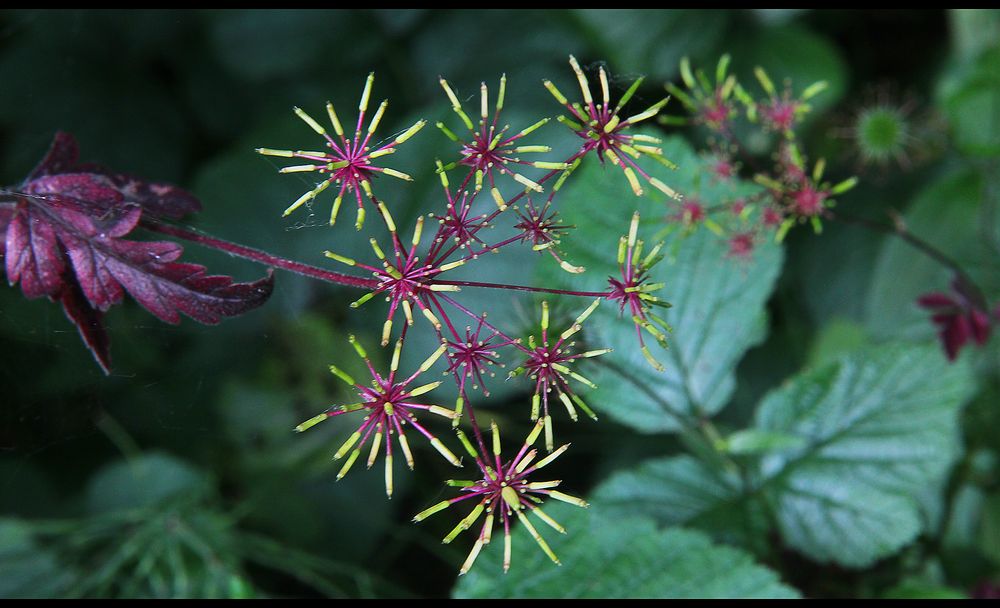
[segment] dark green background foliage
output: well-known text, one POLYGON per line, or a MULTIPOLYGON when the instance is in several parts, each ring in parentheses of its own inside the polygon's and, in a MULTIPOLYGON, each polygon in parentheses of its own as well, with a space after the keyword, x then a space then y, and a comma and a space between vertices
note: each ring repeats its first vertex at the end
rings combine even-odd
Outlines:
MULTIPOLYGON (((383 317, 380 307, 347 309, 358 293, 282 273, 265 307, 215 327, 161 324, 130 302, 108 314, 115 373, 104 377, 57 306, 0 287, 0 597, 79 596, 462 596, 773 596, 962 597, 1000 582, 1000 339, 946 363, 927 314, 913 304, 919 294, 948 288, 949 274, 904 244, 854 227, 828 222, 821 236, 795 229, 783 245, 762 244, 749 261, 725 259, 725 244, 705 231, 667 236, 668 259, 655 270, 673 307, 671 351, 657 353, 668 371, 654 373, 634 347, 634 328, 607 305, 596 313, 583 339, 617 349, 587 370, 601 385, 588 399, 602 419, 572 424, 557 416, 557 439, 574 445, 550 470, 566 489, 591 501, 591 510, 552 507, 570 534, 542 530, 564 562, 557 568, 517 529, 512 572, 500 574, 500 543, 487 547, 473 571, 456 584, 456 572, 472 539, 439 544, 458 514, 446 512, 414 526, 411 516, 447 495, 440 481, 455 474, 432 450, 416 445, 417 471, 396 476, 396 494, 386 501, 380 472, 358 469, 336 484, 332 452, 354 427, 333 422, 302 435, 291 433, 297 423, 351 395, 326 372, 327 364, 361 365, 343 354, 348 333, 374 345, 383 317), (675 414, 711 417, 722 436, 712 445, 675 414)), ((589 67, 605 61, 619 92, 640 74, 648 76, 633 105, 642 109, 661 98, 683 55, 708 68, 726 51, 749 89, 755 64, 801 88, 818 79, 829 81, 801 133, 809 159, 826 156, 832 180, 859 174, 861 185, 839 199, 842 209, 877 219, 896 209, 912 229, 955 257, 995 300, 1000 296, 1000 19, 996 12, 702 11, 74 11, 0 12, 0 184, 18 184, 60 129, 77 135, 84 160, 191 189, 206 206, 192 224, 217 236, 325 267, 323 249, 363 256, 367 245, 348 225, 324 226, 329 200, 282 220, 279 213, 310 184, 252 152, 258 146, 310 148, 316 139, 289 110, 294 104, 317 114, 326 100, 352 108, 369 71, 376 71, 374 99, 391 99, 384 132, 397 132, 419 118, 452 120, 437 77, 446 76, 463 98, 508 74, 506 119, 517 128, 559 112, 540 79, 572 91, 569 53, 589 67), (884 98, 911 105, 910 166, 863 167, 848 131, 858 110, 884 98)), ((476 272, 501 282, 553 282, 601 290, 631 212, 640 209, 647 238, 664 227, 663 197, 634 198, 620 174, 591 165, 572 177, 558 202, 564 218, 579 229, 563 246, 568 259, 590 270, 573 278, 529 250, 494 257, 476 272)), ((432 160, 455 158, 450 142, 430 126, 400 149, 390 166, 416 176, 415 184, 378 183, 400 225, 441 205, 432 160)), ((709 179, 697 130, 673 130, 663 148, 681 169, 656 172, 668 183, 709 203, 729 195, 709 179)), ((530 423, 525 385, 497 379, 483 417, 499 422, 508 438, 525 435, 530 423)), ((464 291, 465 302, 508 326, 527 327, 538 308, 535 299, 464 291)), ((188 245, 186 257, 244 281, 263 275, 253 264, 188 245)), ((532 137, 560 154, 572 149, 572 136, 554 122, 532 137)), ((555 307, 574 315, 581 302, 565 299, 555 307)), ((427 354, 411 348, 404 369, 427 354)))

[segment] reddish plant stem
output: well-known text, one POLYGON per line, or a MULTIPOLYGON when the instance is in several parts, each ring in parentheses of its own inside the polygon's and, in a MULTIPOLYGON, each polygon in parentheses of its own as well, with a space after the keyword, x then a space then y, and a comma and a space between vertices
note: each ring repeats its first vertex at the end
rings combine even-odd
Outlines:
POLYGON ((964 270, 955 260, 928 242, 916 236, 908 230, 901 220, 897 220, 890 225, 857 216, 847 215, 841 212, 835 212, 829 211, 829 216, 836 221, 840 221, 847 224, 852 224, 900 238, 909 245, 918 250, 939 264, 952 271, 961 283, 973 291, 974 297, 982 308, 986 309, 988 300, 980 287, 964 270))
MULTIPOLYGON (((705 213, 709 214, 721 212, 731 212, 733 203, 740 199, 738 198, 715 205, 709 206, 704 208, 705 213)), ((755 204, 763 201, 769 195, 766 191, 754 194, 747 197, 742 197, 747 204, 755 204)))
MULTIPOLYGON (((485 320, 485 314, 481 317, 477 315, 451 298, 443 294, 439 294, 442 300, 448 303, 477 321, 482 320, 483 324, 494 331, 500 336, 505 339, 513 342, 513 339, 485 320)), ((479 426, 475 419, 474 408, 471 402, 467 397, 463 390, 461 396, 465 401, 465 406, 474 435, 484 455, 488 454, 484 440, 479 426)), ((438 302, 439 311, 440 309, 443 315, 445 313, 438 302)))
POLYGON ((516 343, 515 340, 487 321, 485 320, 484 316, 478 315, 459 303, 453 299, 443 294, 439 294, 442 299, 477 322, 481 320, 486 327, 496 332, 501 337, 509 341, 516 343))
POLYGON ((599 297, 603 298, 611 295, 612 291, 600 292, 576 291, 545 288, 529 286, 467 281, 436 280, 431 284, 462 286, 534 292, 585 297, 599 297))
MULTIPOLYGON (((555 169, 550 171, 535 182, 540 185, 559 174, 563 173, 567 169, 555 169)), ((569 165, 586 154, 590 149, 581 149, 575 153, 564 162, 569 165)), ((511 207, 522 198, 528 195, 526 190, 518 193, 506 202, 507 208, 511 207)), ((484 220, 484 224, 488 224, 501 214, 502 210, 496 209, 487 216, 484 220)), ((446 260, 459 246, 453 245, 444 255, 440 255, 434 258, 438 261, 446 260)), ((463 186, 467 184, 472 173, 471 171, 463 182, 463 186)), ((481 228, 476 228, 472 234, 478 233, 481 228)), ((439 251, 434 252, 439 254, 439 251)))
MULTIPOLYGON (((379 281, 335 272, 280 257, 252 248, 216 238, 189 228, 171 225, 152 220, 142 220, 142 226, 147 230, 190 241, 266 265, 324 281, 330 283, 373 290, 380 285, 379 281)), ((611 292, 591 292, 551 289, 538 287, 467 281, 455 281, 441 280, 428 283, 437 284, 536 292, 585 297, 607 297, 611 292)))
POLYGON ((144 219, 141 223, 142 227, 148 230, 193 242, 266 265, 331 283, 372 290, 380 286, 377 280, 342 274, 306 264, 282 258, 259 250, 216 238, 189 228, 167 224, 152 220, 144 219))
POLYGON ((763 171, 755 158, 748 154, 745 147, 737 136, 728 129, 725 129, 721 134, 731 146, 735 148, 741 161, 748 165, 754 173, 762 173, 763 171))

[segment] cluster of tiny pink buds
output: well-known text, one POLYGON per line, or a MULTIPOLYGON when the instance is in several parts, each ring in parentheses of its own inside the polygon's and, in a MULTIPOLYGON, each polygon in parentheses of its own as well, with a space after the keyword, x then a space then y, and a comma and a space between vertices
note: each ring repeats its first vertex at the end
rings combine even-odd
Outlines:
POLYGON ((666 90, 679 100, 692 117, 664 115, 658 119, 662 124, 677 125, 693 124, 702 125, 714 132, 725 133, 729 131, 731 121, 737 116, 738 112, 733 102, 733 94, 739 87, 734 75, 727 75, 730 57, 727 53, 720 58, 716 68, 715 85, 711 84, 705 73, 700 69, 692 71, 689 59, 685 56, 680 63, 680 73, 687 92, 670 82, 665 85, 666 90))
POLYGON ((822 159, 816 162, 811 173, 807 174, 804 161, 793 143, 783 146, 778 172, 774 177, 762 174, 755 175, 755 180, 769 191, 774 206, 770 208, 772 216, 764 216, 765 225, 774 221, 773 214, 777 211, 782 217, 776 236, 778 241, 782 241, 788 230, 797 224, 809 222, 817 234, 822 231, 822 218, 828 209, 834 206, 836 202, 833 197, 848 191, 856 185, 857 179, 852 177, 835 184, 822 181, 826 162, 822 159))
POLYGON ((430 369, 447 348, 444 344, 428 357, 412 375, 400 380, 397 375, 403 340, 398 340, 394 349, 388 375, 383 376, 376 371, 362 345, 351 335, 349 341, 370 372, 372 379, 370 386, 360 384, 350 375, 335 365, 329 367, 333 374, 357 391, 361 401, 331 408, 297 426, 295 431, 302 432, 329 418, 358 411, 365 412, 360 426, 335 453, 334 459, 338 460, 350 454, 337 475, 338 480, 346 475, 357 459, 366 443, 371 439, 371 446, 367 463, 368 468, 372 467, 377 458, 384 440, 386 494, 391 497, 393 490, 392 438, 394 435, 409 468, 413 469, 414 461, 404 430, 409 424, 430 441, 431 445, 455 466, 461 466, 459 459, 438 439, 417 420, 417 412, 427 412, 451 419, 457 417, 455 412, 441 406, 417 403, 413 399, 432 390, 442 383, 438 381, 417 386, 411 386, 420 375, 430 369))
POLYGON ((631 135, 626 133, 627 129, 643 121, 656 116, 670 98, 665 98, 644 111, 622 120, 619 113, 641 84, 644 78, 637 79, 626 91, 613 109, 610 105, 610 93, 607 75, 603 67, 598 69, 603 102, 595 104, 588 81, 576 59, 572 55, 569 62, 577 77, 583 97, 583 103, 570 103, 551 81, 545 79, 544 84, 556 100, 568 110, 572 117, 560 116, 558 120, 572 129, 584 142, 578 154, 582 156, 592 151, 596 154, 602 163, 606 160, 621 168, 636 196, 642 195, 643 191, 637 175, 671 198, 680 198, 679 194, 659 179, 651 176, 638 165, 637 160, 644 155, 649 156, 671 168, 677 167, 665 158, 658 138, 640 134, 631 135))
POLYGON ((697 225, 706 220, 707 215, 705 207, 698 199, 692 198, 687 198, 678 206, 678 210, 674 213, 668 216, 668 219, 679 223, 686 227, 691 227, 697 225))
POLYGON ((728 70, 730 58, 724 54, 716 65, 714 83, 702 69, 693 69, 687 57, 680 61, 680 77, 684 87, 671 83, 666 84, 667 90, 681 101, 690 117, 662 116, 659 121, 664 124, 697 124, 709 129, 707 164, 718 183, 730 182, 746 165, 755 169, 754 180, 767 190, 749 197, 742 195, 707 208, 696 201, 684 205, 668 218, 690 231, 701 224, 727 241, 727 257, 748 258, 764 232, 773 232, 779 242, 792 226, 809 222, 817 232, 822 228, 821 222, 835 202, 833 197, 854 186, 855 179, 847 179, 834 185, 821 181, 825 164, 821 159, 809 176, 796 144, 796 127, 811 109, 809 101, 828 87, 825 81, 814 82, 795 97, 789 81, 780 93, 765 70, 759 67, 753 69, 764 95, 762 99, 755 98, 728 70), (739 138, 746 129, 734 127, 740 118, 766 132, 780 132, 783 136, 778 143, 777 164, 773 171, 756 170, 757 164, 739 138), (734 155, 740 155, 740 162, 733 161, 734 155), (736 111, 742 105, 744 112, 736 111))
POLYGON ((716 181, 721 182, 728 182, 734 179, 738 175, 741 165, 733 160, 729 152, 720 150, 716 150, 710 156, 712 174, 716 181))
POLYGON ((754 231, 745 231, 743 232, 738 232, 730 236, 727 242, 728 246, 727 256, 733 258, 745 259, 749 258, 752 254, 756 245, 757 235, 754 231))
POLYGON ((637 238, 640 217, 637 211, 633 216, 627 236, 622 236, 619 242, 617 258, 620 270, 620 279, 609 277, 608 281, 611 287, 610 299, 618 301, 620 313, 624 315, 627 307, 629 314, 635 325, 641 351, 649 364, 659 371, 663 371, 664 367, 651 353, 643 338, 643 329, 653 336, 660 345, 666 347, 666 335, 663 330, 668 332, 672 329, 664 320, 650 310, 651 306, 669 308, 671 304, 650 293, 664 288, 664 283, 648 283, 648 271, 664 258, 660 251, 663 246, 662 241, 655 246, 642 258, 643 241, 637 238))
POLYGON ((759 118, 765 128, 784 134, 788 139, 794 139, 794 127, 811 109, 808 100, 825 90, 828 86, 825 81, 819 81, 807 87, 797 99, 793 97, 791 83, 787 81, 783 92, 779 95, 775 86, 765 70, 758 66, 754 71, 755 76, 768 96, 767 100, 760 102, 751 102, 745 94, 740 95, 747 107, 748 116, 752 122, 759 118))
MULTIPOLYGON (((712 215, 713 210, 708 208, 699 198, 686 198, 675 207, 676 210, 666 216, 667 221, 681 226, 687 232, 692 232, 702 225, 718 236, 726 235, 726 230, 712 215)), ((744 209, 733 213, 739 217, 744 209)), ((735 201, 729 208, 731 212, 736 205, 735 201)))
POLYGON ((328 176, 286 208, 283 215, 288 215, 303 205, 310 202, 332 184, 339 185, 339 191, 335 197, 330 217, 330 225, 335 223, 344 195, 349 192, 354 192, 358 208, 355 228, 361 230, 365 218, 362 191, 370 200, 374 200, 371 184, 373 177, 379 173, 412 182, 411 176, 396 170, 375 165, 375 159, 394 153, 397 146, 408 140, 426 124, 426 120, 420 120, 387 143, 371 149, 371 141, 388 105, 388 99, 381 103, 364 132, 362 131, 375 74, 369 74, 358 108, 359 113, 353 139, 347 137, 332 104, 327 102, 326 109, 337 139, 333 138, 322 125, 300 108, 294 108, 295 113, 311 128, 325 140, 327 150, 317 151, 258 148, 257 152, 263 155, 308 160, 308 164, 283 167, 280 173, 307 172, 317 172, 328 176))
POLYGON ((491 423, 492 437, 492 453, 488 454, 483 444, 477 450, 461 430, 457 430, 460 441, 479 469, 481 476, 478 480, 450 480, 445 482, 450 486, 459 488, 460 495, 440 502, 416 515, 413 520, 418 522, 453 505, 472 500, 476 506, 443 538, 443 543, 450 543, 463 531, 468 530, 485 514, 484 522, 469 554, 460 570, 460 574, 467 573, 485 545, 491 543, 494 526, 498 523, 502 526, 504 537, 503 570, 508 571, 511 561, 511 525, 515 516, 529 533, 541 549, 554 563, 559 564, 559 559, 525 514, 531 514, 561 534, 565 533, 564 527, 545 513, 540 506, 547 497, 582 507, 588 506, 584 500, 556 490, 561 480, 531 481, 530 477, 536 472, 551 463, 568 448, 567 443, 535 463, 538 451, 532 448, 544 427, 543 420, 538 420, 515 456, 507 462, 503 462, 499 429, 495 423, 491 423))

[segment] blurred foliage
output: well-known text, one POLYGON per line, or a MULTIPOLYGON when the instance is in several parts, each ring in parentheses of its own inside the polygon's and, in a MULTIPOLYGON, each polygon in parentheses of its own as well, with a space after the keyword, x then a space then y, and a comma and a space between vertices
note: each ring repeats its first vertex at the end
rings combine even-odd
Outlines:
POLYGON ((553 541, 553 549, 565 559, 561 568, 553 568, 544 554, 531 545, 531 537, 519 528, 510 572, 505 575, 497 573, 501 568, 499 552, 493 552, 490 559, 462 579, 455 591, 456 598, 595 598, 618 597, 643 598, 796 598, 798 594, 778 580, 774 573, 754 563, 750 556, 736 549, 714 545, 705 535, 695 531, 675 529, 659 530, 651 519, 641 517, 621 518, 609 516, 596 506, 586 512, 560 504, 550 510, 574 531, 553 541), (600 572, 600 575, 581 579, 580 572, 600 572))
MULTIPOLYGON (((967 353, 952 367, 942 361, 928 316, 912 303, 917 294, 947 288, 948 275, 896 239, 828 221, 822 236, 794 230, 781 248, 763 244, 750 261, 724 259, 724 246, 705 233, 668 235, 670 261, 657 267, 673 301, 671 351, 655 353, 669 368, 661 378, 625 343, 609 357, 682 410, 675 384, 694 392, 689 405, 719 427, 714 444, 676 430, 650 396, 600 367, 601 388, 588 398, 603 419, 559 426, 560 439, 575 445, 552 469, 564 487, 594 503, 591 511, 551 509, 569 531, 552 544, 565 565, 555 568, 518 525, 513 570, 502 576, 498 546, 488 546, 473 571, 455 587, 466 546, 441 545, 448 522, 408 523, 413 514, 441 499, 452 467, 415 441, 417 469, 399 476, 392 502, 384 498, 380 471, 357 471, 336 484, 332 454, 350 430, 340 426, 295 436, 293 425, 350 396, 325 366, 356 361, 343 355, 347 333, 374 344, 383 318, 375 309, 349 310, 354 292, 281 273, 273 298, 264 308, 214 327, 161 325, 131 303, 108 315, 116 373, 104 378, 57 306, 0 290, 0 597, 381 597, 632 596, 961 597, 1000 579, 1000 339, 967 353), (679 363, 697 365, 681 378, 679 363)), ((85 160, 191 189, 206 205, 193 224, 214 235, 325 267, 324 248, 350 256, 368 247, 355 231, 325 227, 326 203, 279 218, 308 182, 275 175, 279 165, 252 152, 259 145, 307 147, 314 138, 290 108, 351 107, 369 71, 378 73, 373 96, 392 100, 382 129, 392 134, 418 119, 449 120, 437 76, 446 76, 463 98, 506 72, 508 117, 515 129, 559 111, 539 81, 548 77, 565 91, 575 86, 565 58, 572 52, 586 68, 606 61, 616 92, 646 73, 634 103, 640 109, 661 98, 683 55, 704 66, 731 52, 734 70, 749 87, 756 64, 796 90, 820 78, 829 81, 801 135, 811 159, 825 155, 834 180, 859 171, 855 145, 842 134, 876 85, 886 82, 915 99, 919 158, 911 167, 861 167, 861 186, 839 199, 839 208, 867 218, 895 217, 959 260, 996 301, 1000 295, 1000 19, 996 11, 612 10, 97 11, 64 9, 0 11, 0 184, 17 184, 61 129, 76 134, 85 160)), ((634 208, 643 211, 643 234, 664 226, 663 198, 636 200, 619 173, 591 166, 569 180, 559 210, 579 231, 566 240, 567 259, 590 267, 580 286, 615 273, 614 247, 634 208)), ((400 149, 392 165, 417 177, 416 184, 378 182, 401 225, 440 199, 432 161, 455 156, 449 141, 429 127, 400 149)), ((704 175, 701 132, 674 130, 664 147, 681 168, 663 178, 708 200, 732 194, 704 175)), ((476 267, 499 281, 566 280, 546 257, 526 250, 476 267)), ((526 391, 497 380, 489 414, 514 436, 528 432, 526 391)), ((472 303, 507 323, 527 327, 536 318, 536 300, 465 291, 472 303)), ((188 258, 245 281, 261 273, 247 262, 188 245, 188 258)), ((604 305, 589 341, 634 339, 632 324, 604 305)), ((574 137, 554 122, 532 137, 562 154, 574 137)))

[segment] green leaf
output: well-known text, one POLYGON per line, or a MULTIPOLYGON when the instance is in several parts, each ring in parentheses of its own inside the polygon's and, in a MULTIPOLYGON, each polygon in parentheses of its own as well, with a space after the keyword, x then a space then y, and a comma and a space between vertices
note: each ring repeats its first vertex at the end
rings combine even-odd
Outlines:
MULTIPOLYGON (((649 365, 640 351, 635 327, 628 315, 621 319, 617 306, 605 301, 585 325, 584 337, 593 348, 610 347, 616 351, 600 358, 588 376, 600 386, 587 397, 595 409, 643 432, 677 431, 681 424, 672 412, 714 414, 725 406, 735 389, 734 368, 748 349, 762 341, 767 331, 766 303, 782 265, 782 249, 769 240, 759 244, 750 260, 727 259, 727 242, 703 227, 686 237, 674 221, 664 221, 664 216, 676 213, 679 205, 648 186, 644 196, 636 198, 619 169, 612 166, 601 167, 591 159, 566 184, 558 207, 563 221, 578 227, 560 244, 566 260, 587 267, 583 275, 568 275, 549 259, 541 263, 543 284, 581 290, 607 290, 607 278, 620 276, 616 258, 619 236, 626 233, 633 210, 643 214, 638 236, 646 241, 646 251, 658 241, 654 237, 669 227, 676 229, 664 239, 668 258, 651 269, 650 282, 664 282, 667 286, 655 294, 672 302, 674 307, 660 312, 673 329, 666 351, 647 335, 645 339, 656 358, 667 367, 662 374, 649 365)), ((664 155, 680 166, 675 172, 650 162, 643 167, 690 199, 696 199, 708 207, 757 192, 758 186, 741 182, 721 183, 713 179, 708 165, 681 138, 671 137, 663 142, 664 155)))
POLYGON ((766 522, 757 506, 745 501, 738 475, 712 468, 702 461, 687 455, 646 461, 634 469, 615 473, 593 491, 593 501, 601 504, 608 513, 623 519, 639 516, 651 517, 661 524, 697 527, 715 537, 746 544, 752 543, 755 538, 766 533, 766 522))
POLYGON ((685 56, 705 59, 713 64, 718 58, 709 54, 717 49, 724 36, 731 17, 729 13, 709 10, 679 9, 615 10, 614 18, 608 19, 607 9, 576 9, 575 14, 586 28, 590 29, 601 49, 601 58, 609 60, 612 73, 619 71, 630 72, 639 71, 654 79, 673 78, 678 72, 680 59, 685 56))
POLYGON ((963 591, 937 583, 916 579, 905 581, 884 592, 882 597, 886 599, 968 599, 968 595, 963 591))
MULTIPOLYGON (((862 323, 865 318, 866 298, 875 268, 873 262, 877 257, 885 237, 857 227, 835 222, 825 222, 822 235, 803 234, 794 244, 799 253, 788 264, 786 271, 797 285, 795 291, 796 297, 801 299, 811 321, 818 326, 836 323, 839 318, 862 323), (838 255, 830 255, 830 251, 836 251, 838 255)), ((861 208, 867 205, 875 209, 884 203, 884 192, 872 195, 870 189, 860 187, 849 193, 851 204, 861 208)))
POLYGON ((996 564, 1000 564, 1000 493, 995 493, 986 498, 983 505, 982 520, 980 524, 979 543, 980 550, 996 564))
POLYGON ((155 452, 148 452, 133 460, 115 462, 106 466, 91 479, 87 489, 87 505, 90 513, 97 514, 156 505, 179 495, 203 492, 207 486, 207 481, 201 472, 187 464, 169 455, 155 452))
MULTIPOLYGON (((1000 234, 1000 222, 995 217, 990 224, 987 210, 981 205, 982 179, 976 172, 961 170, 949 174, 931 183, 912 203, 904 218, 908 230, 945 252, 959 263, 990 294, 1000 288, 1000 266, 990 244, 990 233, 1000 234)), ((899 238, 889 238, 885 242, 877 259, 867 300, 866 327, 878 338, 930 339, 935 333, 929 312, 917 306, 916 299, 927 292, 950 290, 951 274, 938 263, 918 252, 899 238)))
POLYGON ((987 157, 1000 157, 1000 70, 996 67, 1000 57, 1000 48, 995 47, 986 51, 966 74, 958 81, 950 84, 951 91, 947 92, 944 101, 944 109, 951 122, 956 145, 963 152, 972 156, 987 157))
POLYGON ((757 454, 773 452, 803 447, 806 441, 801 437, 784 433, 754 429, 745 429, 736 432, 727 437, 722 447, 731 454, 740 455, 757 454))
POLYGON ((765 397, 757 413, 756 428, 800 436, 808 443, 803 449, 772 454, 763 460, 761 470, 785 543, 819 561, 861 568, 891 554, 915 538, 923 526, 916 494, 942 477, 957 453, 957 410, 973 393, 970 373, 964 361, 949 366, 935 345, 915 346, 894 344, 859 350, 823 368, 805 371, 765 397))
POLYGON ((808 358, 808 365, 814 367, 835 359, 839 356, 857 349, 867 344, 869 337, 862 326, 856 322, 837 317, 824 325, 814 339, 810 347, 808 358))
POLYGON ((560 504, 545 508, 547 512, 566 527, 567 535, 546 534, 552 530, 541 531, 562 563, 558 567, 547 558, 520 524, 513 530, 511 570, 505 575, 502 570, 503 539, 497 533, 492 544, 486 546, 472 570, 460 580, 453 592, 455 598, 719 598, 727 597, 794 598, 798 593, 780 582, 775 573, 755 563, 749 555, 737 549, 715 545, 702 533, 676 528, 658 529, 652 520, 642 517, 620 518, 609 515, 599 504, 587 510, 560 504))
POLYGON ((38 598, 55 597, 61 595, 74 576, 69 569, 57 562, 55 553, 37 544, 29 524, 16 519, 0 519, 0 598, 38 598))
POLYGON ((755 29, 748 35, 740 37, 732 53, 734 68, 741 76, 741 80, 751 93, 758 97, 763 95, 750 73, 754 66, 763 67, 780 91, 785 79, 790 79, 794 93, 798 94, 815 82, 825 80, 828 84, 828 89, 808 102, 814 107, 813 114, 836 104, 847 90, 847 67, 836 46, 824 37, 799 25, 791 24, 782 26, 755 29))
POLYGON ((978 55, 985 49, 995 44, 1000 36, 1000 13, 994 10, 986 9, 950 9, 948 13, 949 24, 952 31, 952 42, 955 54, 962 60, 968 60, 978 55))

